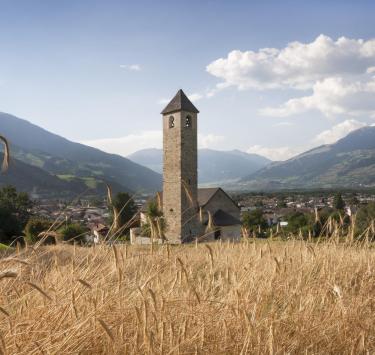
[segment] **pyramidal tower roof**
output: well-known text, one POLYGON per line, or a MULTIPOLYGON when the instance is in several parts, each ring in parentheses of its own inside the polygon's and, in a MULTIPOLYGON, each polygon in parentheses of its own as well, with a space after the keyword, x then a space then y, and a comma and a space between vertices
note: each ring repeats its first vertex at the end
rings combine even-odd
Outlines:
POLYGON ((164 109, 161 113, 163 115, 179 111, 185 111, 193 113, 199 113, 198 109, 192 103, 181 89, 180 89, 174 97, 164 109))

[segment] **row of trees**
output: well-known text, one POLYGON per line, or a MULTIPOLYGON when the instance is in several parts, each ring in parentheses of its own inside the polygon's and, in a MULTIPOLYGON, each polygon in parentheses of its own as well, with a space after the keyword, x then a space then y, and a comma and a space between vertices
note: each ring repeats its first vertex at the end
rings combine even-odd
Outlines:
MULTIPOLYGON (((67 222, 60 225, 52 220, 31 215, 31 211, 33 204, 27 193, 19 192, 12 186, 8 186, 0 189, 0 243, 5 244, 9 244, 13 242, 18 238, 24 235, 29 243, 34 243, 39 239, 42 232, 56 232, 64 241, 75 240, 79 241, 81 237, 90 233, 89 229, 84 224, 67 222)), ((130 222, 137 212, 137 208, 129 193, 121 192, 115 195, 108 207, 111 213, 108 222, 109 225, 117 225, 111 229, 113 233, 118 233, 117 237, 127 235, 131 226, 130 222)))
POLYGON ((27 194, 22 192, 18 192, 14 187, 8 186, 0 189, 0 243, 10 243, 14 237, 21 236, 30 216, 30 210, 32 206, 32 202, 27 194))
MULTIPOLYGON (((243 215, 243 226, 248 234, 259 237, 267 237, 277 232, 288 235, 290 234, 297 235, 301 233, 305 237, 309 235, 317 237, 323 233, 329 221, 333 221, 338 224, 343 231, 347 231, 353 220, 344 211, 345 204, 341 197, 338 196, 334 204, 336 208, 325 208, 316 213, 305 213, 298 211, 292 212, 286 215, 283 219, 289 224, 282 228, 274 225, 270 226, 265 218, 261 209, 256 209, 243 215)), ((355 216, 355 235, 360 236, 370 227, 374 224, 375 218, 375 203, 372 202, 359 208, 355 216)))
MULTIPOLYGON (((51 221, 37 216, 31 216, 30 212, 33 204, 26 193, 18 192, 14 187, 8 186, 0 189, 0 243, 7 244, 13 242, 16 238, 25 234, 27 241, 31 243, 36 242, 40 237, 40 233, 51 230, 57 232, 62 239, 66 241, 74 240, 79 241, 81 237, 89 233, 87 226, 77 223, 65 223, 61 226, 55 224, 51 221)), ((243 219, 243 227, 249 234, 259 237, 266 237, 279 231, 285 234, 299 234, 316 236, 320 235, 326 223, 330 219, 339 223, 342 228, 348 228, 351 222, 350 218, 344 213, 345 203, 341 195, 337 194, 334 199, 334 208, 326 208, 320 211, 318 215, 296 211, 286 215, 284 220, 289 224, 281 229, 277 226, 270 226, 264 216, 263 211, 259 208, 244 214, 243 219)), ((110 199, 109 209, 112 213, 108 222, 112 227, 112 232, 117 238, 127 235, 137 212, 137 207, 129 194, 122 192, 110 199)), ((165 227, 165 223, 156 200, 149 204, 147 212, 148 220, 143 225, 143 235, 148 236, 163 234, 165 227)), ((356 234, 360 235, 375 221, 375 203, 370 203, 359 208, 356 215, 356 234)))

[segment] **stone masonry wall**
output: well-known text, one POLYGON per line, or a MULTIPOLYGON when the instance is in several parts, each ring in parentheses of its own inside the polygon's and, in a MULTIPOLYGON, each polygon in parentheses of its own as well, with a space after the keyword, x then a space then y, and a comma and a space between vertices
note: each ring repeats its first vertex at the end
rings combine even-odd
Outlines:
POLYGON ((193 239, 200 230, 197 217, 197 126, 197 115, 192 113, 182 111, 163 116, 163 144, 164 154, 163 177, 163 210, 167 225, 166 238, 172 242, 184 242, 193 239), (191 119, 191 126, 185 128, 186 118, 189 115, 191 119), (174 127, 170 129, 170 119, 171 115, 174 119, 174 127))
POLYGON ((236 218, 240 220, 240 211, 239 207, 235 205, 235 204, 226 194, 226 193, 221 190, 218 190, 218 191, 204 208, 205 211, 209 211, 212 215, 213 214, 218 210, 220 209, 226 212, 236 218))

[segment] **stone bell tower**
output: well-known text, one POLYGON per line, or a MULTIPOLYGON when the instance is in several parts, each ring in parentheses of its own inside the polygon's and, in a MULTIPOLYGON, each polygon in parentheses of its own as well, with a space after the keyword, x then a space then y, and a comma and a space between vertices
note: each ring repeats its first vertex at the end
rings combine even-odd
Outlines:
POLYGON ((198 222, 198 209, 197 194, 198 190, 197 171, 197 115, 199 112, 182 90, 179 90, 175 96, 161 113, 163 116, 163 157, 164 161, 163 170, 163 212, 167 224, 166 233, 166 237, 170 242, 181 243, 192 241, 200 233, 200 225, 198 222))

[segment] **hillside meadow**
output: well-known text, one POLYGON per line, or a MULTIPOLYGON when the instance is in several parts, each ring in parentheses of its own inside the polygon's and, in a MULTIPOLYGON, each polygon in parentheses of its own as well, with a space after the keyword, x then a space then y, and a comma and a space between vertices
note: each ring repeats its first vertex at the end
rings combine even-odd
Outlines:
POLYGON ((285 354, 362 354, 375 352, 375 253, 370 244, 345 241, 311 243, 304 241, 290 240, 286 241, 249 241, 236 244, 218 243, 177 246, 141 247, 124 245, 87 248, 65 245, 31 248, 3 256, 0 261, 0 354, 285 354))

